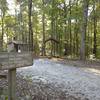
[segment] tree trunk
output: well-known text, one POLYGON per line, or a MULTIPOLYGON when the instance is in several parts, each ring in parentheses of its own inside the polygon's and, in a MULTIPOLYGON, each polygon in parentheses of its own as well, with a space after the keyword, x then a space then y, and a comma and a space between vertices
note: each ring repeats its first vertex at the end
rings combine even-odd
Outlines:
POLYGON ((64 55, 67 55, 68 53, 68 49, 67 51, 68 47, 68 42, 67 38, 68 40, 67 31, 67 22, 66 24, 67 11, 66 2, 64 2, 64 34, 65 38, 64 49, 64 55))
POLYGON ((96 33, 97 33, 96 27, 97 27, 96 15, 95 8, 96 10, 95 4, 95 0, 94 1, 93 7, 94 19, 93 17, 94 23, 94 42, 93 49, 93 53, 95 56, 96 58, 96 50, 97 52, 96 48, 97 49, 96 43, 97 39, 96 33))
POLYGON ((28 14, 29 22, 29 50, 33 51, 33 35, 32 22, 31 15, 32 17, 32 0, 27 1, 29 2, 28 8, 29 10, 28 14))
POLYGON ((71 9, 71 0, 69 2, 70 9, 69 10, 70 17, 68 21, 69 29, 69 34, 70 38, 69 36, 70 41, 70 45, 69 43, 70 47, 70 55, 72 55, 72 38, 71 25, 71 12, 72 14, 71 9))
MULTIPOLYGON (((53 38, 54 28, 54 10, 53 12, 54 4, 54 0, 52 2, 52 8, 51 21, 51 38, 53 38)), ((53 56, 53 50, 54 48, 53 41, 51 41, 51 56, 53 56)))
POLYGON ((81 38, 81 42, 80 53, 80 58, 81 60, 85 60, 86 59, 85 56, 85 39, 87 28, 87 24, 88 10, 88 0, 83 0, 83 13, 82 26, 81 38))
POLYGON ((3 41, 4 37, 3 39, 4 35, 4 15, 3 12, 1 16, 2 16, 1 19, 2 23, 1 27, 2 25, 2 29, 1 42, 1 52, 3 49, 3 41))
POLYGON ((43 40, 42 51, 42 55, 45 56, 45 11, 44 13, 45 9, 44 7, 45 5, 44 0, 42 0, 43 6, 43 13, 42 18, 43 30, 43 40))

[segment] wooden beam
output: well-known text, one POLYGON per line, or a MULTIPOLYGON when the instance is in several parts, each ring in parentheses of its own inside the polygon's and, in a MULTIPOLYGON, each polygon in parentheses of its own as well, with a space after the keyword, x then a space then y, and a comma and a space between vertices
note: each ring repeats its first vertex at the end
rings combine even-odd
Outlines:
POLYGON ((7 75, 3 74, 0 74, 0 79, 4 78, 5 80, 7 77, 7 75))
POLYGON ((48 38, 50 39, 45 40, 45 43, 49 41, 53 41, 58 44, 59 44, 59 41, 53 38, 48 38))

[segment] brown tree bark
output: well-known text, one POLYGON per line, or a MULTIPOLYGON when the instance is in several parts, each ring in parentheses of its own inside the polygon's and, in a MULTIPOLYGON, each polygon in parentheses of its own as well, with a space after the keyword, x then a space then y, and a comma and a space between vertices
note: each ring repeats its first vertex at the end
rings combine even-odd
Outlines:
POLYGON ((45 52, 45 10, 44 12, 45 8, 45 4, 44 0, 42 0, 43 10, 42 19, 43 31, 43 37, 42 50, 42 55, 45 56, 46 55, 45 52))
POLYGON ((97 29, 96 31, 97 25, 96 13, 95 8, 96 10, 95 4, 95 0, 92 1, 94 1, 93 4, 94 2, 93 6, 93 10, 94 16, 93 20, 94 26, 93 24, 94 28, 94 40, 93 38, 94 42, 93 49, 93 53, 95 56, 96 58, 97 46, 97 42, 96 44, 97 39, 96 32, 97 34, 97 29))
POLYGON ((85 39, 87 38, 85 38, 87 30, 87 24, 88 10, 88 0, 83 0, 83 13, 82 24, 82 28, 81 37, 81 41, 80 54, 80 58, 81 60, 85 60, 86 59, 85 52, 86 54, 85 47, 85 39))
POLYGON ((29 26, 29 50, 32 51, 33 51, 33 35, 32 22, 32 17, 31 19, 32 13, 32 0, 29 0, 28 3, 29 3, 28 7, 29 11, 28 13, 29 23, 28 22, 29 26))
POLYGON ((1 26, 2 30, 1 41, 1 52, 3 49, 3 43, 4 37, 3 39, 4 35, 4 14, 2 12, 1 17, 2 25, 1 26))

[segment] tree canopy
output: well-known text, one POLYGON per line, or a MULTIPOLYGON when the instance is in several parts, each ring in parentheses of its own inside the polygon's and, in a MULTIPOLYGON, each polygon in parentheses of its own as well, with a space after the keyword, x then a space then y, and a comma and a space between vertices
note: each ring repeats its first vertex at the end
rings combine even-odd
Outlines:
POLYGON ((15 11, 12 15, 7 12, 10 11, 9 8, 7 0, 0 0, 0 47, 4 50, 6 50, 6 45, 9 40, 13 39, 15 36, 17 40, 21 40, 27 43, 31 40, 30 44, 34 43, 33 44, 32 47, 35 54, 40 55, 63 56, 65 56, 69 58, 79 58, 83 60, 88 59, 90 55, 94 55, 96 58, 100 58, 100 7, 100 1, 98 0, 16 0, 15 5, 15 11), (58 43, 53 42, 55 41, 50 41, 46 43, 44 42, 50 38, 55 40, 60 42, 58 43))

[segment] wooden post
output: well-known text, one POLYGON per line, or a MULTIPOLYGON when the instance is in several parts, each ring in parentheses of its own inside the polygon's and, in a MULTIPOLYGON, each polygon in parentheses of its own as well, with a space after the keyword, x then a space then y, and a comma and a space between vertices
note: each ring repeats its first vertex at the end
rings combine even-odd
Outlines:
POLYGON ((9 69, 8 72, 8 100, 16 100, 16 68, 14 69, 9 69))

